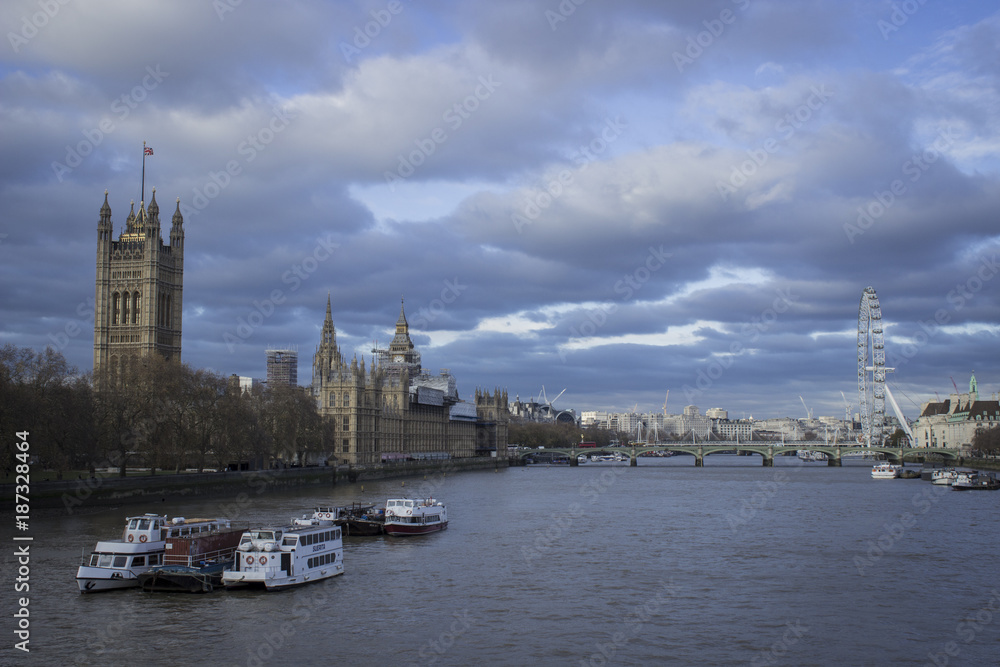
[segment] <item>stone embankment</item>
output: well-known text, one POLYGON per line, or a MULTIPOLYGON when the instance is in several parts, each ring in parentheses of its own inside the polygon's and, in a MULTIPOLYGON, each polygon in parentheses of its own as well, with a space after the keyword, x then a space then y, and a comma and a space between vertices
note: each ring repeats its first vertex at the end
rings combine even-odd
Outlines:
MULTIPOLYGON (((442 475, 463 471, 507 468, 507 459, 475 457, 435 461, 406 461, 381 464, 330 467, 326 466, 245 471, 231 471, 204 473, 166 474, 121 477, 93 477, 86 479, 32 483, 30 487, 30 506, 32 511, 59 508, 71 514, 89 508, 156 502, 194 497, 231 496, 238 500, 275 490, 306 486, 330 486, 382 479, 442 475)), ((0 485, 1 511, 14 506, 15 484, 0 485)))

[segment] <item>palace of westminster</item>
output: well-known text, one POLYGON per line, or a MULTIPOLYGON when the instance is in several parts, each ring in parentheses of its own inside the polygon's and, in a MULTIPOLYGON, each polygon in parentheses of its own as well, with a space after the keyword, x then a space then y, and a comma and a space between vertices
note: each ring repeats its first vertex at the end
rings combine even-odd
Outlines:
MULTIPOLYGON (((337 435, 328 454, 328 460, 360 464, 399 460, 505 455, 509 417, 507 391, 475 391, 474 403, 460 400, 455 379, 447 370, 433 376, 421 369, 420 356, 410 339, 407 321, 402 306, 390 347, 377 350, 369 368, 355 356, 349 363, 338 347, 329 296, 321 336, 314 358, 311 391, 322 417, 334 420, 337 435)), ((114 240, 107 190, 100 210, 96 268, 94 343, 94 377, 113 369, 126 358, 137 358, 157 353, 169 360, 181 359, 184 234, 179 198, 171 223, 168 245, 163 242, 155 188, 148 206, 131 209, 118 240, 114 240)))

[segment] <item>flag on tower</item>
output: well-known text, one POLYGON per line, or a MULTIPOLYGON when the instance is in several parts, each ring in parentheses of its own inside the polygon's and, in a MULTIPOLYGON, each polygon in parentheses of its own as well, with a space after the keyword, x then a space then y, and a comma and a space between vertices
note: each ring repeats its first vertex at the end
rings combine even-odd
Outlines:
POLYGON ((145 147, 144 151, 144 155, 153 155, 153 149, 150 147, 145 147))

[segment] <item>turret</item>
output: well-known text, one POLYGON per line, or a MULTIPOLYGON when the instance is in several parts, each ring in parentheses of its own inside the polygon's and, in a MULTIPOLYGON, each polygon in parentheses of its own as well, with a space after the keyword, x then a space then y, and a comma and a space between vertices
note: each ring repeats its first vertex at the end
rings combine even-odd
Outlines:
POLYGON ((113 230, 111 219, 112 212, 108 202, 108 191, 106 188, 104 202, 100 210, 100 215, 98 227, 98 232, 99 248, 106 242, 110 242, 113 230))
MULTIPOLYGON (((177 201, 177 206, 172 218, 172 225, 170 235, 170 245, 174 254, 177 255, 183 252, 183 242, 184 238, 183 223, 183 218, 181 213, 179 204, 180 200, 178 196, 177 201)), ((155 189, 154 196, 155 198, 155 189)))
POLYGON ((156 190, 154 186, 152 190, 151 200, 147 209, 146 214, 145 236, 148 241, 156 242, 161 239, 160 228, 160 223, 158 215, 159 209, 155 199, 155 194, 156 190))

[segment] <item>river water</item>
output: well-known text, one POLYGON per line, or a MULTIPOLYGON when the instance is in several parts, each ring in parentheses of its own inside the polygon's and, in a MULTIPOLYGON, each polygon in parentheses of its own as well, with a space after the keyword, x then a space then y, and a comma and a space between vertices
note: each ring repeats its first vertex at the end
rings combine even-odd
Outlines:
MULTIPOLYGON (((59 665, 527 665, 675 664, 680 665, 991 665, 1000 664, 999 492, 959 493, 919 480, 871 480, 868 466, 859 460, 838 468, 779 457, 774 468, 762 468, 758 457, 713 456, 696 469, 691 458, 641 459, 639 466, 592 464, 459 473, 258 495, 249 487, 246 496, 129 506, 91 513, 33 518, 30 596, 31 654, 15 651, 9 629, 0 663, 59 665), (316 506, 428 494, 448 504, 449 530, 420 538, 345 538, 345 575, 283 592, 221 591, 206 595, 148 594, 136 589, 80 596, 74 578, 81 551, 119 533, 125 516, 155 511, 174 516, 215 516, 240 508, 237 519, 279 524, 316 506)), ((14 559, 3 559, 4 580, 14 582, 14 559)), ((4 594, 8 629, 14 607, 8 592, 4 594)))

